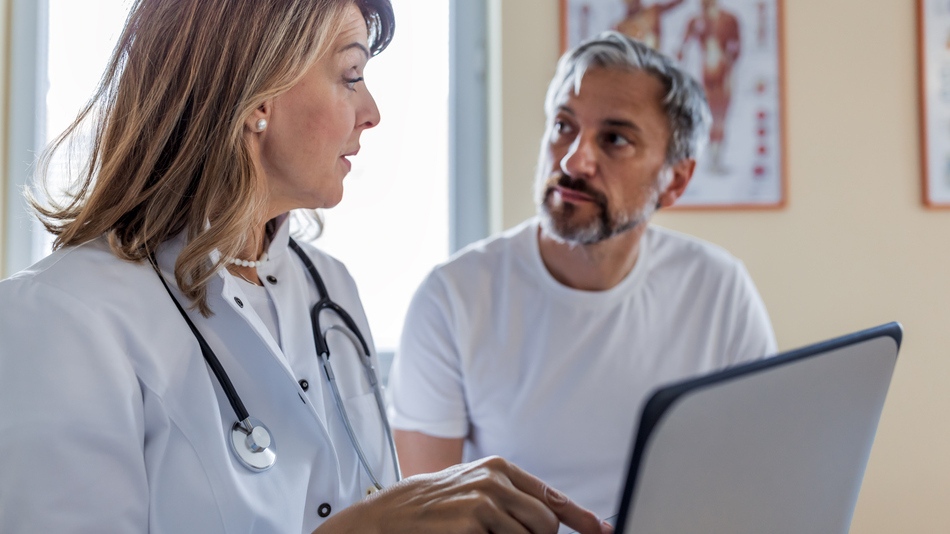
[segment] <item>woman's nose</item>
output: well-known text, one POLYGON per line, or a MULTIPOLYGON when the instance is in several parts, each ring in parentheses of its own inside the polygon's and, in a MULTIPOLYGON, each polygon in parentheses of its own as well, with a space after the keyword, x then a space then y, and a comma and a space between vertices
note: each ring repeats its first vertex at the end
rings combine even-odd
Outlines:
POLYGON ((361 105, 360 110, 357 116, 357 126, 366 129, 374 127, 380 122, 380 113, 375 101, 368 88, 365 87, 365 80, 364 82, 364 91, 362 91, 363 101, 361 105))

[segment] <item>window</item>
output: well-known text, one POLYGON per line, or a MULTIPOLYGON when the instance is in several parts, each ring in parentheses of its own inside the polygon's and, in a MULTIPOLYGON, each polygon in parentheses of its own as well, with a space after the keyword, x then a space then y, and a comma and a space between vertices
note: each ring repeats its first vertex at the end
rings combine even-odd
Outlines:
MULTIPOLYGON (((128 13, 129 0, 86 0, 79 2, 72 0, 48 0, 48 35, 46 61, 46 78, 48 82, 45 98, 45 120, 41 126, 44 146, 52 141, 72 123, 83 106, 88 102, 101 78, 128 13)), ((36 261, 51 252, 52 236, 44 231, 37 222, 37 233, 40 245, 34 248, 32 261, 36 261)), ((50 177, 50 188, 52 192, 61 191, 66 179, 63 175, 50 177)))

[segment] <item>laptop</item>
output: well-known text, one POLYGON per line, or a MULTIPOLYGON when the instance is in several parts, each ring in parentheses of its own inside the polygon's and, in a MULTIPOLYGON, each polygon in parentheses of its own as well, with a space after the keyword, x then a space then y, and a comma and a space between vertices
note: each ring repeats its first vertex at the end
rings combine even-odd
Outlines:
POLYGON ((890 323, 662 388, 656 391, 645 405, 628 466, 628 473, 615 522, 617 533, 630 534, 676 533, 680 534, 847 533, 902 339, 902 327, 897 323, 890 323))

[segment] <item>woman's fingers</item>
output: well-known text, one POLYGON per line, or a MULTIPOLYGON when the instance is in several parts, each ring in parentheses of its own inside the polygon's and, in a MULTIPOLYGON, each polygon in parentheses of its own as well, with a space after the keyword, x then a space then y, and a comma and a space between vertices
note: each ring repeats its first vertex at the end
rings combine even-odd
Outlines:
POLYGON ((557 517, 542 500, 518 487, 511 478, 512 468, 517 469, 514 465, 498 457, 490 457, 477 463, 473 468, 484 471, 487 475, 482 479, 486 482, 481 491, 497 503, 499 511, 512 518, 522 525, 525 532, 538 533, 556 532, 560 524, 557 517))
POLYGON ((536 499, 541 503, 563 523, 581 534, 599 534, 610 533, 614 530, 601 522, 595 514, 579 506, 562 493, 546 484, 542 481, 519 468, 513 464, 505 462, 508 470, 507 475, 515 487, 526 494, 536 499))
POLYGON ((356 532, 419 533, 453 532, 478 533, 555 534, 561 522, 583 534, 605 534, 613 530, 603 530, 594 514, 576 505, 559 492, 512 464, 498 457, 491 457, 479 461, 452 467, 439 472, 407 478, 331 518, 319 531, 346 532, 354 528, 356 532))

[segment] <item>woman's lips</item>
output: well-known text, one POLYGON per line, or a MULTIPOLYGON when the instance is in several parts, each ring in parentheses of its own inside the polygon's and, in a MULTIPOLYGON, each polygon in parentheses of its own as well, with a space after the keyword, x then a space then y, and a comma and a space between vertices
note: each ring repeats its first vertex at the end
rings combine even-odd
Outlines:
POLYGON ((347 153, 343 154, 340 158, 344 163, 348 172, 351 170, 352 164, 347 158, 352 157, 357 155, 359 151, 359 148, 356 149, 347 153))

